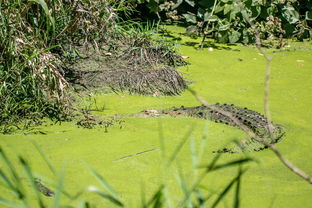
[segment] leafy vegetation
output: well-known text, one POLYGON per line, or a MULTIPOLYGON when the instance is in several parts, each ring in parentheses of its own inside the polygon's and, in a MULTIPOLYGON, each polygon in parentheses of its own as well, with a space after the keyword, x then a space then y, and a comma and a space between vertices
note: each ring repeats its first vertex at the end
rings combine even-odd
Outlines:
MULTIPOLYGON (((18 1, 0 0, 0 35, 4 38, 0 40, 0 95, 1 99, 0 105, 5 107, 0 109, 0 125, 5 125, 3 132, 10 131, 11 124, 22 119, 30 119, 28 125, 38 122, 44 116, 59 120, 67 119, 71 108, 67 92, 69 85, 65 77, 67 70, 62 65, 71 61, 75 61, 81 55, 76 47, 82 45, 106 51, 108 56, 122 56, 130 59, 134 57, 134 62, 126 62, 133 67, 146 64, 150 67, 167 63, 174 65, 182 63, 181 59, 176 59, 169 46, 165 44, 155 45, 155 41, 142 32, 136 33, 129 26, 119 27, 120 21, 118 13, 122 13, 127 17, 127 9, 134 4, 123 1, 116 3, 112 1, 47 1, 40 0, 18 1), (157 56, 165 57, 162 61, 158 61, 157 56)), ((204 207, 209 200, 214 208, 234 189, 233 207, 240 207, 240 193, 242 176, 247 171, 241 166, 253 160, 247 156, 225 163, 218 163, 221 155, 217 154, 209 164, 199 166, 207 137, 203 136, 201 142, 200 150, 196 150, 191 129, 176 146, 173 152, 166 157, 165 151, 161 144, 164 173, 173 164, 185 143, 189 139, 191 144, 193 181, 189 184, 181 172, 178 179, 183 196, 180 200, 172 199, 168 192, 170 185, 164 181, 148 201, 142 192, 142 207, 167 207, 174 201, 179 207, 204 207), (238 167, 237 173, 218 194, 207 193, 202 183, 205 177, 210 173, 229 167, 238 167)), ((49 196, 53 195, 51 207, 73 207, 72 204, 65 205, 63 201, 64 196, 71 201, 79 200, 79 207, 92 207, 91 203, 82 199, 82 194, 88 191, 97 195, 118 207, 125 207, 126 203, 98 172, 89 167, 89 171, 97 180, 102 187, 89 186, 73 194, 68 194, 64 187, 65 170, 62 170, 56 183, 51 183, 46 187, 49 181, 34 173, 30 165, 23 157, 19 157, 17 163, 22 170, 18 171, 10 157, 0 148, 0 160, 3 165, 0 169, 1 186, 10 197, 6 198, 0 196, 0 203, 9 207, 33 207, 33 200, 40 207, 48 207, 39 192, 49 196), (29 188, 34 193, 28 193, 29 188)), ((213 4, 203 1, 179 0, 175 3, 146 0, 148 7, 155 13, 166 11, 168 17, 177 20, 182 18, 186 21, 195 25, 189 27, 189 31, 204 35, 203 43, 207 35, 211 35, 221 42, 237 42, 250 43, 254 41, 253 32, 243 17, 242 11, 238 9, 235 1, 220 1, 215 0, 213 4), (183 3, 188 5, 184 11, 177 10, 183 3)), ((311 36, 309 25, 311 19, 310 4, 297 1, 274 1, 270 2, 244 1, 244 7, 252 21, 258 22, 256 26, 264 39, 279 37, 296 37, 300 39, 311 36)), ((120 120, 108 120, 104 122, 86 112, 83 119, 76 124, 89 129, 96 125, 102 125, 107 133, 107 128, 117 122, 122 127, 120 120)), ((51 172, 55 174, 54 168, 40 149, 36 146, 51 172)), ((276 154, 280 154, 275 148, 276 154)))
MULTIPOLYGON (((82 58, 78 50, 84 47, 93 48, 93 51, 103 51, 111 57, 105 61, 111 63, 115 59, 119 58, 135 61, 124 65, 135 64, 137 60, 141 66, 151 62, 158 62, 156 54, 161 57, 165 57, 161 63, 175 64, 176 57, 171 45, 158 42, 151 40, 151 36, 138 29, 133 22, 124 22, 121 17, 126 18, 132 10, 132 6, 124 1, 103 0, 53 1, 31 0, 27 1, 13 0, 0 0, 0 7, 0 89, 0 120, 1 132, 9 132, 21 126, 16 123, 27 120, 25 127, 38 123, 44 116, 59 121, 69 119, 72 114, 71 99, 68 93, 71 85, 68 81, 73 68, 67 67, 82 58), (138 56, 135 58, 129 56, 138 56)), ((116 61, 113 66, 119 66, 116 61)))
POLYGON ((67 82, 64 78, 64 73, 62 69, 62 60, 57 54, 68 54, 72 45, 88 43, 92 41, 95 44, 99 41, 103 40, 107 33, 108 29, 113 26, 116 19, 115 9, 119 9, 122 4, 118 5, 113 9, 108 2, 98 1, 37 1, 0 0, 0 32, 1 36, 0 45, 0 82, 1 86, 0 91, 1 100, 0 105, 4 107, 0 109, 0 122, 1 126, 13 123, 26 118, 36 119, 45 116, 53 119, 62 120, 68 116, 68 108, 69 100, 66 94, 67 82))
POLYGON ((246 10, 252 21, 256 22, 257 29, 260 31, 262 39, 272 41, 276 38, 290 38, 297 37, 300 41, 304 38, 310 38, 312 34, 311 30, 312 20, 312 3, 307 0, 303 1, 293 0, 267 0, 263 1, 251 0, 244 0, 240 1, 232 0, 215 0, 209 1, 203 0, 199 1, 191 0, 176 0, 172 1, 162 0, 137 0, 136 2, 140 4, 145 4, 150 11, 156 13, 160 16, 175 21, 181 21, 190 25, 187 31, 189 33, 212 37, 223 43, 234 43, 239 42, 247 44, 255 42, 253 31, 248 23, 243 16, 242 11, 238 5, 239 1, 243 3, 246 10))

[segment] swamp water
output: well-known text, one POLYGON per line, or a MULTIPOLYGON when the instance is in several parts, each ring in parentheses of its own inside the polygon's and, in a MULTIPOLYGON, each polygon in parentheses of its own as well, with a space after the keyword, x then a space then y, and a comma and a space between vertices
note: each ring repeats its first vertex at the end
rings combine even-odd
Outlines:
MULTIPOLYGON (((176 198, 183 195, 177 179, 180 171, 191 185, 196 173, 192 169, 192 141, 195 141, 195 147, 199 149, 201 139, 206 133, 207 137, 205 149, 200 164, 208 164, 215 155, 212 151, 219 149, 236 139, 241 139, 245 136, 240 130, 224 125, 193 118, 174 117, 143 118, 125 117, 123 123, 111 126, 105 134, 104 128, 86 129, 79 128, 73 123, 40 126, 38 129, 48 134, 10 135, 0 135, 0 145, 11 158, 17 159, 16 155, 22 155, 29 161, 34 172, 46 178, 56 179, 32 142, 36 142, 59 173, 65 166, 65 190, 73 194, 90 185, 102 187, 86 167, 90 166, 101 174, 118 193, 127 207, 137 207, 141 204, 142 189, 148 200, 162 182, 168 185, 173 205, 176 198), (191 128, 192 133, 170 167, 164 168, 160 145, 162 136, 164 143, 166 156, 169 157, 191 128)), ((213 44, 202 50, 196 50, 193 46, 198 46, 199 41, 179 35, 180 28, 175 28, 175 35, 181 37, 179 52, 189 58, 190 65, 180 68, 185 78, 194 82, 190 86, 210 103, 231 103, 263 113, 263 85, 265 70, 265 60, 253 46, 232 46, 213 44)), ((271 116, 274 122, 285 126, 286 136, 277 146, 286 158, 311 175, 312 171, 312 155, 311 151, 312 141, 312 42, 290 42, 288 47, 274 54, 272 65, 270 100, 271 116)), ((248 153, 248 155, 257 159, 258 163, 249 163, 247 172, 243 175, 241 187, 241 207, 312 207, 312 190, 310 185, 284 167, 270 150, 248 153)), ((162 109, 174 106, 195 106, 199 104, 190 92, 186 91, 182 95, 173 97, 159 97, 133 96, 125 94, 94 94, 90 100, 86 99, 86 105, 95 98, 97 107, 105 107, 104 111, 95 113, 108 115, 137 113, 144 109, 162 109)), ((219 192, 237 175, 237 168, 227 168, 210 174, 203 180, 206 190, 205 194, 219 192)), ((86 192, 71 204, 76 205, 83 199, 87 200, 97 207, 115 207, 111 203, 92 193, 86 192)), ((243 154, 223 154, 219 163, 241 158, 243 154)), ((231 192, 218 207, 232 207, 234 194, 231 192)), ((1 198, 9 195, 0 189, 1 198)), ((44 198, 46 202, 54 200, 51 198, 44 198)), ((207 205, 211 204, 214 200, 209 200, 207 205)), ((64 197, 64 202, 70 201, 64 197)))

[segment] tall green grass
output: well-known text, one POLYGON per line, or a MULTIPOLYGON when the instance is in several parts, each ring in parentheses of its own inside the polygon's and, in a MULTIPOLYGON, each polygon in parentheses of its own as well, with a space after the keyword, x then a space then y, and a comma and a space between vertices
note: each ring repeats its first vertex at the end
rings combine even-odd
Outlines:
MULTIPOLYGON (((150 196, 146 196, 143 186, 140 194, 141 202, 136 206, 144 208, 153 207, 157 208, 168 207, 216 207, 229 195, 234 196, 232 203, 234 208, 239 207, 241 199, 240 194, 242 177, 246 170, 245 164, 254 160, 244 155, 240 159, 236 159, 225 163, 220 163, 219 160, 223 154, 216 154, 210 163, 202 165, 202 157, 208 135, 203 135, 198 149, 195 141, 192 136, 192 128, 187 133, 176 146, 172 152, 167 152, 164 145, 160 145, 162 169, 162 182, 159 186, 150 196), (176 193, 169 193, 172 185, 168 176, 168 169, 172 170, 176 168, 175 164, 179 164, 178 157, 182 148, 186 143, 187 140, 190 145, 190 156, 192 160, 191 178, 186 179, 181 168, 178 168, 176 176, 182 195, 177 198, 176 193), (214 193, 208 192, 209 188, 205 186, 203 182, 207 175, 213 172, 229 168, 237 168, 237 174, 221 189, 214 193)), ((101 204, 113 207, 129 207, 128 202, 124 200, 107 180, 98 172, 88 165, 86 167, 97 182, 97 186, 91 186, 83 187, 75 193, 71 193, 67 192, 64 186, 64 178, 66 174, 65 168, 59 171, 57 171, 36 143, 33 143, 45 162, 47 167, 55 177, 51 180, 33 171, 29 162, 21 156, 17 157, 17 161, 7 155, 4 150, 0 147, 0 188, 2 192, 0 195, 0 204, 12 208, 41 207, 39 208, 48 207, 56 208, 63 207, 93 207, 94 202, 87 199, 93 194, 98 196, 104 201, 96 202, 97 206, 101 204), (50 201, 45 199, 45 193, 42 193, 42 186, 48 186, 54 193, 50 201), (38 187, 38 181, 43 184, 38 187), (85 198, 87 192, 89 197, 85 198)), ((160 133, 160 143, 164 144, 164 138, 160 133)))
POLYGON ((28 126, 43 117, 47 117, 59 120, 66 119, 69 111, 69 101, 67 93, 68 84, 64 78, 64 72, 62 69, 62 64, 63 57, 70 53, 75 45, 91 44, 97 46, 100 41, 109 41, 110 38, 118 38, 118 33, 114 28, 119 20, 119 13, 127 14, 128 10, 132 10, 127 5, 125 1, 117 1, 109 0, 105 1, 99 0, 52 0, 48 1, 40 0, 0 0, 0 107, 0 120, 1 132, 6 132, 18 127, 15 123, 25 119, 31 119, 27 124, 28 126))

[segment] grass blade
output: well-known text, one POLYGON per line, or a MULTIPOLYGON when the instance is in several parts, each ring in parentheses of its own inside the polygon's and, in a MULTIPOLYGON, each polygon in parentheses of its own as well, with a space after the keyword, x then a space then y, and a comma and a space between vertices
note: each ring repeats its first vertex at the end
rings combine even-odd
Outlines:
POLYGON ((110 192, 117 198, 117 193, 109 184, 103 177, 92 168, 90 167, 88 167, 89 170, 95 177, 98 181, 106 190, 110 192))
POLYGON ((43 0, 29 0, 30 2, 34 2, 40 5, 44 11, 46 15, 49 19, 52 25, 53 31, 54 33, 55 29, 55 23, 54 19, 50 13, 47 5, 45 1, 43 0))
POLYGON ((181 168, 178 169, 178 175, 179 173, 178 177, 178 181, 182 191, 183 191, 184 195, 187 195, 189 193, 189 189, 187 183, 187 182, 183 174, 183 172, 181 168))
POLYGON ((241 166, 239 166, 238 179, 237 178, 236 188, 235 195, 234 204, 234 208, 239 208, 240 204, 240 191, 241 181, 241 177, 242 171, 241 166))
POLYGON ((0 146, 0 155, 3 162, 4 160, 4 162, 8 168, 10 173, 8 174, 11 176, 13 176, 14 181, 11 182, 9 178, 9 177, 6 176, 2 170, 0 170, 0 175, 2 179, 10 188, 16 195, 19 199, 20 199, 24 198, 23 189, 23 187, 17 174, 14 167, 0 146))
POLYGON ((1 169, 0 170, 0 178, 3 183, 4 183, 7 188, 14 192, 14 195, 15 193, 17 197, 21 196, 21 194, 17 188, 13 185, 9 179, 1 169))
POLYGON ((205 207, 205 201, 206 201, 199 189, 196 189, 194 190, 196 199, 198 203, 198 206, 195 206, 201 208, 205 207))
POLYGON ((56 191, 52 205, 52 208, 59 208, 60 206, 61 199, 61 195, 64 191, 63 190, 64 179, 65 173, 65 167, 63 167, 60 174, 58 178, 57 187, 56 191))
POLYGON ((152 204, 153 206, 151 207, 155 208, 159 208, 162 207, 163 199, 163 192, 165 187, 163 186, 165 185, 161 185, 159 188, 148 202, 143 208, 147 208, 151 206, 152 204))
POLYGON ((163 161, 166 157, 166 149, 164 141, 165 141, 164 137, 163 128, 161 122, 157 123, 159 124, 158 127, 160 143, 160 148, 162 155, 162 156, 163 161))
MULTIPOLYGON (((215 165, 221 156, 221 154, 217 154, 213 159, 210 164, 205 168, 207 168, 206 172, 208 172, 212 169, 213 169, 215 165)), ((199 169, 201 167, 200 165, 199 169)))
POLYGON ((192 135, 190 138, 190 145, 191 153, 192 163, 193 171, 197 171, 196 166, 197 168, 198 162, 198 156, 196 148, 196 143, 192 135))
POLYGON ((36 187, 33 175, 29 165, 28 164, 22 157, 19 157, 19 159, 20 163, 24 170, 28 179, 30 182, 33 190, 34 190, 36 198, 36 202, 38 202, 39 206, 39 207, 44 208, 45 206, 41 198, 38 188, 36 187))
POLYGON ((13 202, 0 197, 0 204, 2 204, 8 207, 15 208, 20 208, 21 206, 13 202))
POLYGON ((189 131, 187 133, 183 138, 180 143, 179 143, 169 159, 168 162, 167 166, 169 167, 171 164, 175 159, 182 148, 186 142, 189 137, 191 136, 193 129, 193 127, 191 127, 189 131))
POLYGON ((19 180, 18 176, 13 165, 12 164, 9 160, 4 152, 0 146, 0 155, 2 159, 3 160, 10 171, 10 176, 11 174, 17 183, 19 180))
POLYGON ((198 164, 200 162, 200 158, 201 159, 205 149, 206 143, 208 136, 208 122, 206 122, 204 129, 203 135, 201 139, 199 150, 198 156, 199 158, 198 164))
POLYGON ((199 166, 199 168, 206 168, 207 170, 207 172, 214 171, 225 168, 237 165, 239 165, 250 162, 250 161, 254 161, 254 159, 250 158, 245 158, 243 159, 235 160, 224 164, 212 166, 210 165, 199 166))
POLYGON ((144 207, 146 203, 145 191, 145 187, 143 183, 141 183, 141 207, 144 207))
POLYGON ((118 199, 112 195, 104 192, 95 187, 91 186, 87 188, 89 189, 88 190, 95 193, 99 195, 105 199, 106 199, 116 205, 120 207, 124 207, 123 203, 118 199))
POLYGON ((32 143, 36 148, 38 152, 39 152, 41 156, 44 160, 53 174, 56 175, 56 172, 50 161, 48 159, 44 153, 36 142, 32 141, 32 143))
POLYGON ((226 195, 229 191, 233 185, 241 176, 245 171, 246 173, 246 169, 242 171, 239 171, 238 175, 231 181, 219 195, 217 199, 215 201, 212 206, 212 208, 215 208, 219 203, 226 195))

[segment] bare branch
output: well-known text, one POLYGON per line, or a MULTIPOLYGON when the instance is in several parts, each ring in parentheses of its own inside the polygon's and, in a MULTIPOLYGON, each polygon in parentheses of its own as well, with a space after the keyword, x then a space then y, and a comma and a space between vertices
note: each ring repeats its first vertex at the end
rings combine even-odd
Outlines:
MULTIPOLYGON (((264 140, 257 135, 247 126, 240 121, 234 116, 229 112, 227 112, 214 106, 210 105, 193 90, 189 88, 189 90, 195 97, 199 102, 208 108, 228 117, 230 119, 246 133, 249 137, 254 139, 258 142, 263 144, 269 147, 275 154, 284 165, 293 172, 312 185, 312 179, 310 176, 290 162, 280 153, 274 144, 267 144, 264 140)), ((254 30, 256 41, 256 46, 259 51, 265 58, 267 63, 266 66, 266 72, 264 86, 264 108, 267 119, 267 122, 269 131, 269 135, 272 140, 273 138, 273 124, 271 123, 269 105, 269 94, 270 74, 272 57, 269 56, 261 46, 261 41, 259 32, 253 23, 250 19, 242 3, 238 2, 240 7, 243 15, 246 20, 251 26, 254 30)))
POLYGON ((303 171, 298 168, 290 162, 285 158, 282 155, 278 150, 274 144, 268 144, 260 137, 255 134, 244 124, 229 112, 227 112, 212 105, 210 105, 199 95, 193 90, 192 89, 188 89, 194 96, 198 101, 206 107, 223 115, 228 117, 230 119, 246 133, 249 137, 254 139, 258 142, 263 144, 269 147, 286 167, 299 176, 311 184, 312 184, 312 178, 307 174, 303 171))
MULTIPOLYGON (((251 26, 253 28, 256 40, 256 46, 258 50, 265 58, 267 63, 266 66, 266 72, 264 86, 264 106, 265 114, 267 118, 269 131, 270 133, 270 137, 272 137, 272 131, 273 127, 271 122, 269 106, 269 94, 271 66, 272 57, 269 56, 266 52, 261 46, 261 42, 260 33, 258 29, 255 26, 253 22, 249 17, 243 4, 240 0, 239 5, 241 9, 243 16, 245 19, 251 26)), ((284 165, 288 168, 293 172, 311 184, 312 184, 312 178, 294 165, 285 158, 283 156, 278 150, 274 144, 268 144, 269 148, 271 149, 284 165)))

